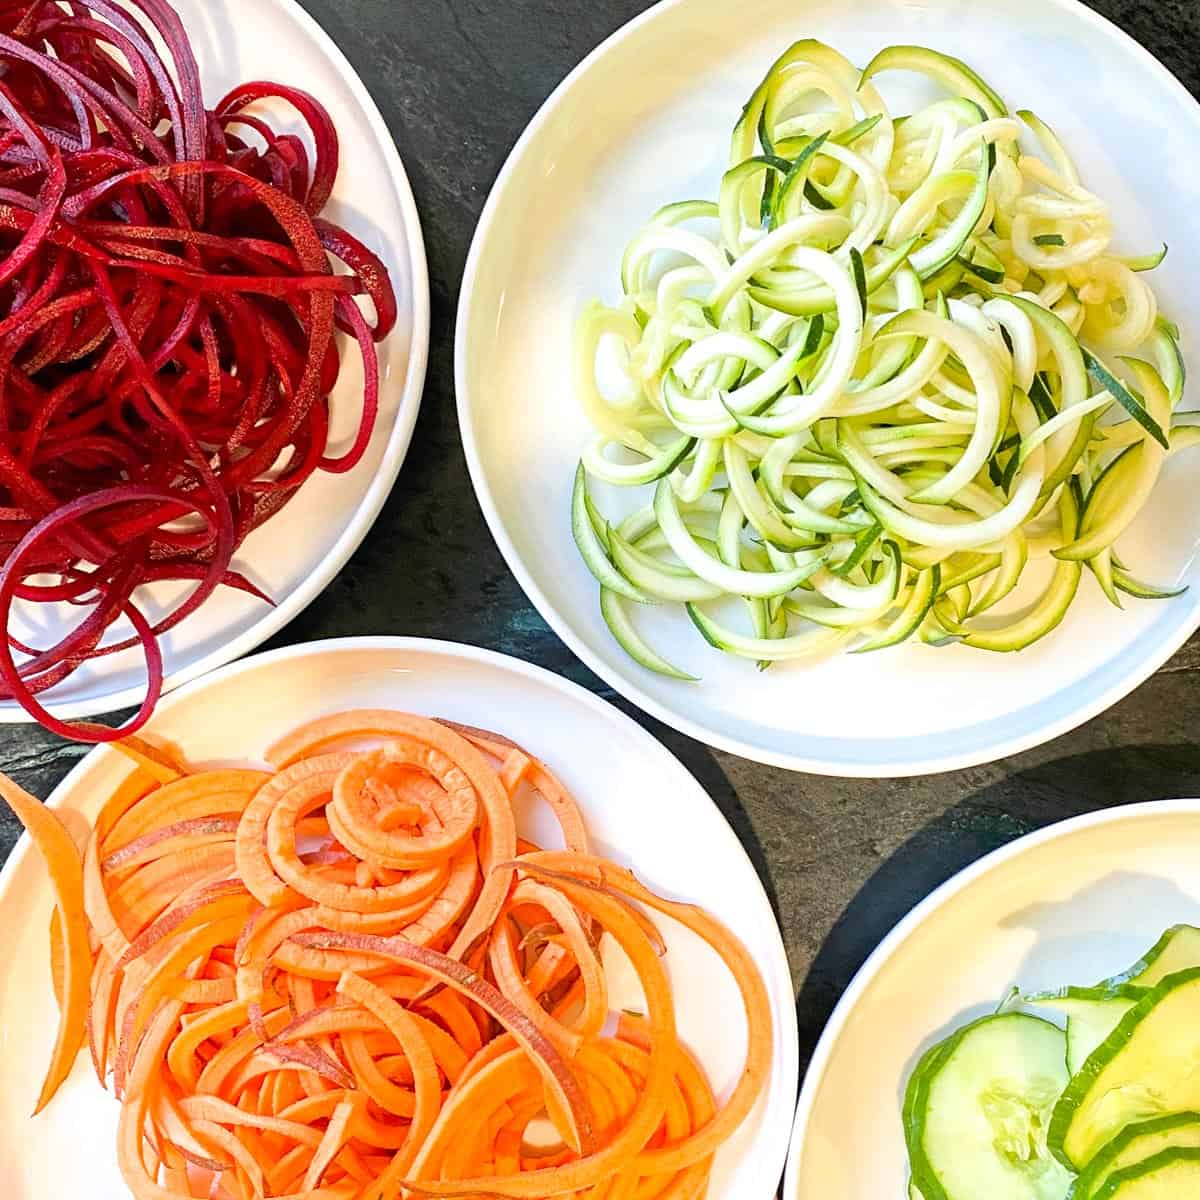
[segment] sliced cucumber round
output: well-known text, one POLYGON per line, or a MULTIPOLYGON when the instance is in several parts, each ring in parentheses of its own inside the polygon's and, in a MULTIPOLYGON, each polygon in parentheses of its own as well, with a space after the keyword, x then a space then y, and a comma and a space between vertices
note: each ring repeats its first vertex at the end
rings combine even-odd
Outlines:
POLYGON ((1200 970, 1196 968, 1167 976, 1130 1010, 1074 1076, 1055 1107, 1047 1143, 1061 1162, 1078 1170, 1085 1169, 1105 1144, 1131 1124, 1168 1113, 1200 1108, 1200 1075, 1195 1065, 1200 1059, 1200 970))
POLYGON ((1189 1200, 1200 1195, 1200 1148, 1186 1147, 1165 1150, 1142 1162, 1126 1168, 1112 1175, 1095 1195, 1094 1200, 1189 1200))
POLYGON ((1182 1112, 1131 1125, 1104 1147, 1095 1157, 1085 1172, 1078 1177, 1070 1192, 1070 1200, 1093 1200, 1105 1187, 1110 1179, 1168 1150, 1178 1148, 1200 1148, 1200 1112, 1182 1112))
POLYGON ((1113 989, 1068 987, 1057 993, 1025 997, 1027 1003, 1063 1013, 1067 1019, 1067 1068, 1072 1075, 1077 1073, 1096 1048, 1106 1040, 1120 1021, 1145 995, 1144 989, 1127 986, 1113 989))
POLYGON ((1146 988, 1154 987, 1169 975, 1182 971, 1200 967, 1200 928, 1185 924, 1179 924, 1169 928, 1145 954, 1129 968, 1101 982, 1097 987, 1111 989, 1127 985, 1146 988))
POLYGON ((913 1091, 908 1133, 913 1180, 926 1200, 1063 1200, 1071 1177, 1046 1149, 1046 1134, 1051 1111, 1068 1078, 1065 1061, 1066 1039, 1063 1029, 1045 1020, 1021 1012, 1006 1012, 981 1019, 954 1034, 926 1064, 913 1091))

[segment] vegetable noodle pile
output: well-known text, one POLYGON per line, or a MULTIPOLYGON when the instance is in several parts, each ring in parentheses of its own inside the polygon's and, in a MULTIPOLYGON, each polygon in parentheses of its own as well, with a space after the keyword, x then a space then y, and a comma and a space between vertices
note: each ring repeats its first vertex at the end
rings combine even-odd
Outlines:
POLYGON ((38 1107, 50 1102, 86 1040, 101 1083, 110 1078, 121 1105, 117 1152, 122 1176, 136 1200, 395 1200, 399 1195, 571 1196, 605 1200, 697 1200, 705 1195, 713 1155, 749 1115, 771 1070, 772 1016, 762 977, 739 939, 699 908, 658 898, 625 869, 592 853, 580 808, 547 768, 501 735, 393 711, 359 710, 320 719, 294 731, 268 750, 269 770, 192 770, 176 752, 132 737, 116 745, 138 765, 104 801, 82 856, 58 817, 1 775, 0 792, 28 829, 50 868, 57 904, 51 929, 51 954, 61 1017, 57 1043, 38 1107), (745 1065, 722 1104, 676 1030, 675 1004, 656 916, 672 917, 709 945, 740 988, 748 1034, 745 1065), (641 984, 642 1010, 611 1013, 601 944, 620 948, 641 984), (542 849, 518 837, 514 811, 532 793, 549 807, 560 826, 563 849, 542 849))
POLYGON ((598 583, 605 620, 622 645, 641 665, 671 676, 691 678, 659 655, 636 628, 637 605, 681 602, 709 644, 764 664, 850 647, 863 652, 918 639, 1018 651, 1053 630, 1065 616, 1087 567, 1112 602, 1177 594, 1137 580, 1114 546, 1142 510, 1169 455, 1196 443, 1200 429, 1174 419, 1185 385, 1177 328, 1163 318, 1145 274, 1164 257, 1121 258, 1108 205, 1085 187, 1065 147, 1034 113, 1011 115, 998 95, 962 62, 920 47, 891 47, 861 70, 818 41, 801 41, 779 58, 744 108, 717 201, 683 201, 660 210, 629 244, 620 269, 624 296, 617 306, 589 305, 578 328, 576 391, 596 432, 577 471, 572 510, 574 540, 598 583), (924 74, 949 95, 910 115, 893 117, 874 81, 893 69, 924 74), (1032 556, 1056 559, 1049 583, 1016 618, 991 611, 1016 589, 1032 556), (591 481, 654 492, 623 519, 605 517, 591 481))
POLYGON ((162 637, 188 619, 222 586, 271 602, 237 567, 234 556, 248 535, 276 515, 314 474, 351 472, 366 455, 380 408, 377 346, 397 323, 397 301, 386 265, 371 249, 328 219, 340 158, 338 131, 319 100, 296 88, 264 81, 245 81, 208 108, 188 32, 167 0, 23 0, 0 4, 0 624, 0 692, 53 732, 91 742, 121 736, 101 726, 80 727, 53 715, 41 700, 87 663, 133 648, 146 657, 146 690, 130 733, 148 721, 164 688, 162 637), (340 454, 331 452, 332 398, 341 380, 341 413, 354 415, 354 438, 340 454), (178 584, 185 593, 152 619, 144 584, 178 584), (313 141, 279 128, 281 107, 296 113, 313 141), (361 383, 344 369, 353 354, 362 359, 361 383), (343 359, 339 329, 354 346, 343 359))

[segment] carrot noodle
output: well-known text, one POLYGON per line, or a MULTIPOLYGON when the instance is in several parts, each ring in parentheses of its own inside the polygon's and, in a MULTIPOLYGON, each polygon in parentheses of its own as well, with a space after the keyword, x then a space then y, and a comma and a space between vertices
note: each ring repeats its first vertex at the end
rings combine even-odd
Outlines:
POLYGON ((51 943, 57 938, 60 944, 58 993, 60 1017, 55 1045, 48 1071, 34 1111, 39 1113, 48 1104, 66 1078, 86 1038, 92 961, 84 903, 83 864, 71 834, 55 814, 5 776, 0 775, 0 796, 28 832, 47 866, 54 892, 56 906, 51 943))
POLYGON ((117 1162, 135 1200, 408 1200, 421 1196, 577 1197, 583 1200, 702 1200, 715 1154, 748 1118, 770 1075, 773 1038, 769 999, 759 971, 740 940, 703 910, 656 896, 625 868, 590 853, 582 811, 547 765, 502 734, 389 710, 359 710, 311 721, 269 748, 270 771, 192 769, 178 750, 138 740, 125 748, 133 771, 105 798, 82 857, 59 819, 1 775, 0 793, 29 830, 51 871, 56 905, 48 933, 61 1028, 39 1107, 50 1101, 86 1039, 96 1073, 121 1099, 117 1162), (681 923, 712 949, 739 987, 748 1034, 745 1065, 722 1104, 676 1027, 675 997, 659 915, 681 923), (601 951, 606 939, 621 948, 641 984, 645 1014, 612 1013, 601 951), (541 848, 517 836, 515 808, 528 788, 540 795, 559 822, 559 849, 541 848))

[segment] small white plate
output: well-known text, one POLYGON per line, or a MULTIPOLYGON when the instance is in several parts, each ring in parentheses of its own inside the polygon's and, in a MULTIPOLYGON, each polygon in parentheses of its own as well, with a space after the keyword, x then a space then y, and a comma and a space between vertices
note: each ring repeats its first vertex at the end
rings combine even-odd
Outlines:
POLYGON ((922 1051, 963 1023, 994 1010, 1013 985, 1030 992, 1096 982, 1130 966, 1172 923, 1200 921, 1200 800, 1190 799, 1136 805, 1095 813, 1055 825, 1018 840, 975 863, 938 889, 901 921, 865 963, 841 999, 820 1040, 804 1081, 783 1192, 784 1200, 875 1200, 903 1197, 909 1175, 899 1109, 907 1077, 922 1051))
MULTIPOLYGON (((1113 205, 1120 248, 1148 250, 1168 241, 1171 253, 1153 281, 1166 310, 1183 325, 1186 349, 1200 349, 1200 248, 1193 215, 1200 209, 1200 108, 1173 77, 1125 35, 1074 0, 667 0, 623 28, 584 61, 544 105, 512 152, 485 208, 466 269, 457 329, 456 370, 460 422, 474 484, 496 540, 529 598, 568 645, 618 692, 662 721, 702 741, 763 762, 806 771, 867 777, 931 773, 993 760, 1060 735, 1113 704, 1160 666, 1200 623, 1200 587, 1169 603, 1129 601, 1123 613, 1111 608, 1088 575, 1061 630, 1017 656, 915 645, 873 654, 758 670, 706 646, 677 605, 638 615, 655 649, 704 680, 698 685, 661 678, 634 664, 613 641, 598 611, 597 587, 571 543, 569 500, 574 469, 590 431, 572 394, 572 329, 578 312, 593 297, 615 302, 623 246, 659 206, 671 200, 716 196, 733 122, 772 60, 797 38, 816 36, 863 64, 888 43, 918 43, 962 56, 1018 107, 1032 107, 1058 131, 1080 162, 1084 179, 1113 205)), ((1200 581, 1196 457, 1173 459, 1149 506, 1120 546, 1137 575, 1163 583, 1200 581)), ((907 77, 889 73, 880 84, 902 113, 907 77)), ((625 503, 648 503, 643 489, 625 503)))
MULTIPOLYGON (((360 544, 385 502, 406 454, 422 396, 429 339, 428 277, 420 222, 404 168, 384 120, 359 77, 334 43, 295 0, 174 0, 199 63, 206 102, 212 104, 240 82, 265 78, 308 90, 327 107, 340 136, 340 173, 324 217, 348 229, 386 261, 396 291, 399 314, 395 331, 377 347, 381 374, 380 415, 365 457, 351 473, 314 475, 277 516, 246 539, 233 564, 275 600, 274 608, 233 589, 221 588, 191 617, 161 639, 167 690, 248 653, 294 618, 326 587, 360 544)), ((111 711, 140 703, 145 694, 145 666, 141 651, 132 650, 90 662, 44 697, 53 713, 67 719, 111 711)), ((331 398, 330 445, 335 451, 350 444, 361 408, 361 371, 355 347, 343 346, 341 379, 331 398)), ((36 605, 19 624, 36 645, 49 645, 80 620, 77 607, 36 605)), ((136 593, 148 616, 166 614, 194 585, 153 585, 136 593)), ((310 139, 299 116, 283 104, 261 105, 275 127, 310 139)), ((0 723, 29 721, 25 711, 13 702, 0 702, 0 723)), ((109 632, 109 642, 133 632, 122 620, 109 632)))
MULTIPOLYGON (((481 649, 420 639, 365 638, 315 643, 257 656, 197 682, 163 701, 150 730, 177 743, 195 761, 254 760, 273 739, 307 719, 355 707, 395 707, 481 725, 506 733, 546 760, 578 798, 599 851, 633 868, 648 885, 668 895, 704 904, 742 938, 763 973, 771 997, 775 1028, 772 1078, 756 1109, 715 1161, 708 1200, 770 1200, 777 1192, 794 1111, 799 1063, 792 986, 783 946, 769 902, 746 854, 708 795, 668 751, 619 711, 573 684, 533 666, 481 649)), ((90 1200, 129 1200, 115 1161, 116 1102, 97 1084, 86 1052, 60 1094, 40 1117, 28 1119, 53 1042, 56 1013, 50 984, 47 933, 53 900, 43 867, 25 837, 0 873, 0 926, 6 934, 0 985, 0 1193, 7 1200, 85 1196, 90 1200)), ((738 992, 702 941, 672 922, 663 922, 681 1035, 699 1056, 718 1094, 727 1094, 740 1073, 746 1043, 738 992)), ((50 806, 94 816, 105 793, 129 770, 116 751, 100 747, 75 768, 49 799, 50 806)), ((631 1002, 614 979, 613 1003, 631 1002)), ((534 837, 554 834, 535 825, 523 831, 534 837)))

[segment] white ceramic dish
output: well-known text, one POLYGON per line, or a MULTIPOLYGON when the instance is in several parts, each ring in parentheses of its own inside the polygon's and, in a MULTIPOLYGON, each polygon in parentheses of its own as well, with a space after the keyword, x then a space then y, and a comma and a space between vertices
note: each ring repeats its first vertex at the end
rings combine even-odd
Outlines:
MULTIPOLYGON (((890 43, 920 43, 963 56, 1017 105, 1031 107, 1052 125, 1076 154, 1086 180, 1114 205, 1121 245, 1172 247, 1154 282, 1167 310, 1183 325, 1187 348, 1200 346, 1200 251, 1192 217, 1200 204, 1200 108, 1170 74, 1117 29, 1073 0, 667 0, 623 28, 586 59, 543 106, 513 151, 485 208, 466 269, 458 322, 456 369, 460 420, 473 480, 494 536, 533 604, 578 655, 621 694, 671 726, 713 745, 771 764, 829 774, 874 776, 930 773, 996 759, 1057 736, 1113 704, 1160 666, 1200 622, 1200 588, 1166 604, 1132 602, 1118 613, 1088 578, 1062 629, 1044 642, 1015 656, 921 646, 759 671, 707 647, 678 608, 652 611, 643 628, 658 651, 704 679, 700 686, 664 679, 633 664, 610 637, 598 611, 597 588, 573 547, 569 525, 571 477, 589 430, 571 395, 572 326, 585 301, 618 297, 617 272, 624 244, 654 210, 672 199, 716 196, 732 126, 752 89, 776 55, 798 37, 817 36, 862 63, 890 43)), ((1199 580, 1200 507, 1195 502, 1195 456, 1173 460, 1151 503, 1121 545, 1140 575, 1164 582, 1199 580)), ((905 76, 889 74, 880 84, 903 113, 905 76)))
MULTIPOLYGON (((791 979, 774 915, 750 861, 707 794, 664 748, 616 709, 549 672, 484 650, 418 639, 367 638, 317 643, 256 656, 197 682, 163 701, 151 730, 178 743, 194 761, 250 759, 278 735, 311 717, 355 707, 390 706, 452 718, 506 732, 546 758, 578 798, 599 850, 632 867, 648 884, 666 894, 706 904, 742 938, 765 974, 775 1017, 774 1071, 768 1088, 747 1123, 716 1157, 709 1200, 768 1200, 776 1194, 794 1111, 798 1065, 791 979), (681 829, 687 829, 687 853, 681 852, 681 829)), ((28 1118, 53 1040, 55 1017, 45 936, 53 902, 43 868, 24 838, 0 874, 0 926, 5 932, 5 964, 0 976, 0 1178, 4 1200, 83 1196, 91 1200, 128 1200, 115 1158, 116 1103, 97 1084, 85 1053, 53 1105, 33 1121, 28 1118)), ((676 983, 681 1034, 700 1057, 718 1093, 727 1093, 740 1073, 745 1038, 737 990, 699 939, 673 923, 665 923, 668 968, 676 983)), ((105 791, 128 771, 117 752, 100 748, 76 766, 50 799, 51 806, 94 814, 105 791)), ((636 1000, 613 979, 613 1006, 636 1000)), ((535 825, 528 834, 553 836, 535 825)))
POLYGON ((1014 984, 1029 992, 1095 982, 1129 966, 1172 924, 1200 920, 1200 883, 1194 867, 1200 852, 1200 799, 1135 805, 1086 815, 1031 834, 978 861, 938 889, 903 920, 868 959, 843 996, 823 1034, 807 1072, 800 1101, 783 1194, 785 1200, 871 1200, 904 1196, 908 1175, 899 1111, 903 1087, 920 1053, 963 1022, 991 1012, 1014 984))
MULTIPOLYGON (((174 0, 198 58, 206 98, 212 104, 240 81, 265 78, 301 86, 327 106, 341 139, 341 169, 326 217, 358 236, 387 262, 397 294, 399 315, 395 331, 378 347, 382 383, 378 424, 364 459, 347 475, 316 474, 276 518, 246 539, 233 563, 277 601, 274 608, 232 589, 220 589, 200 610, 161 640, 168 690, 249 652, 285 625, 325 588, 359 545, 381 508, 403 463, 419 408, 427 358, 429 330, 428 276, 419 219, 402 162, 380 113, 358 76, 334 43, 295 0, 174 0)), ((132 650, 91 662, 45 697, 52 711, 64 719, 107 712, 139 703, 145 694, 145 666, 140 652, 132 650)), ((344 352, 342 377, 332 397, 331 447, 349 445, 359 412, 362 376, 355 349, 344 352)), ((78 609, 39 605, 19 627, 29 629, 33 644, 52 645, 57 620, 67 627, 79 621, 78 609)), ((148 616, 166 612, 188 588, 156 584, 137 593, 148 616)), ((282 104, 268 110, 275 127, 307 135, 298 115, 282 104)), ((16 703, 0 702, 0 722, 22 722, 30 719, 16 703)), ((120 621, 109 634, 109 641, 132 632, 120 621)))

